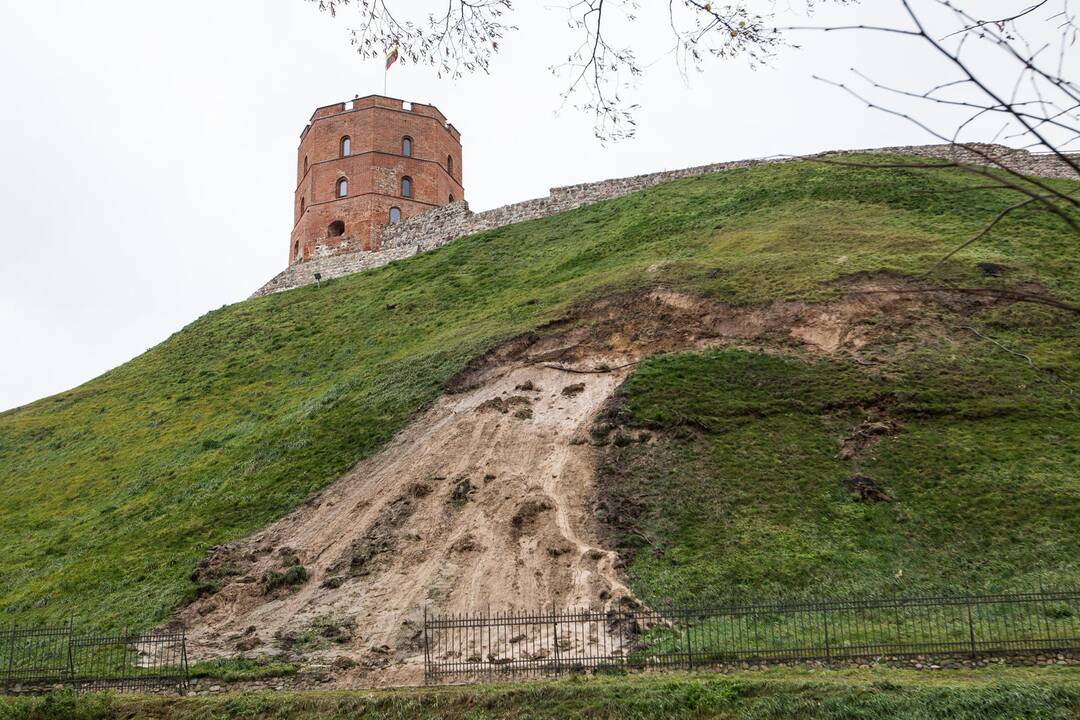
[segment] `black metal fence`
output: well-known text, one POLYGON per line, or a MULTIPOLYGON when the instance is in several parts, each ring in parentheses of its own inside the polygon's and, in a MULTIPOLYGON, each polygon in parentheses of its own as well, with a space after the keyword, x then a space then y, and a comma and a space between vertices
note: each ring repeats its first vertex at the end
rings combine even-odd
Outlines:
POLYGON ((187 687, 189 678, 185 633, 181 630, 139 634, 124 633, 100 636, 79 634, 70 623, 63 626, 30 628, 13 626, 0 632, 0 680, 4 693, 34 692, 63 687, 80 691, 110 689, 122 691, 173 688, 182 693, 187 687))
POLYGON ((430 683, 452 678, 476 680, 518 675, 553 676, 573 672, 653 668, 689 668, 746 663, 809 661, 837 662, 877 657, 1015 655, 1080 651, 1080 591, 1042 591, 1030 593, 829 599, 774 602, 738 602, 709 606, 681 606, 654 610, 621 608, 604 611, 566 611, 546 613, 501 613, 482 615, 425 615, 424 635, 426 680, 430 683))

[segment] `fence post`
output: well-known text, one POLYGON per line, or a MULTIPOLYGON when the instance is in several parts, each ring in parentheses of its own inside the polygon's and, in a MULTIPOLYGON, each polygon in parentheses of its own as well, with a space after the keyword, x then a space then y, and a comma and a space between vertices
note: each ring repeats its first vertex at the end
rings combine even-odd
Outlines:
POLYGON ((71 684, 73 689, 77 689, 77 685, 75 677, 74 655, 73 648, 74 639, 73 634, 73 619, 69 619, 68 632, 68 646, 67 650, 68 662, 68 672, 71 684))
POLYGON ((424 651, 425 673, 425 685, 431 684, 431 669, 430 650, 428 632, 429 634, 428 610, 425 605, 423 617, 423 637, 424 651))
POLYGON ((1046 648, 1048 651, 1054 649, 1055 644, 1053 638, 1047 618, 1048 614, 1046 604, 1045 590, 1040 579, 1039 593, 1040 599, 1040 606, 1042 610, 1041 616, 1046 635, 1047 643, 1046 648))
POLYGON ((558 625, 556 611, 553 606, 552 614, 553 636, 553 645, 555 660, 555 674, 558 678, 561 669, 560 664, 559 644, 558 635, 558 625))
POLYGON ((9 636, 10 640, 10 644, 7 674, 6 672, 4 687, 5 695, 9 692, 13 673, 16 638, 16 625, 13 620, 9 636))
POLYGON ((684 611, 685 632, 688 670, 693 670, 693 660, 691 636, 691 631, 690 614, 688 610, 684 611))
POLYGON ((831 651, 829 634, 828 613, 828 607, 826 603, 823 602, 822 609, 824 624, 824 633, 826 656, 827 662, 831 664, 831 651))
POLYGON ((185 694, 190 684, 190 677, 188 659, 186 651, 186 628, 181 628, 181 662, 183 675, 180 694, 185 694))
POLYGON ((896 638, 896 645, 893 652, 895 654, 903 653, 903 640, 900 613, 901 606, 899 597, 894 592, 894 615, 897 635, 896 638))
POLYGON ((969 592, 965 602, 966 606, 969 629, 970 649, 971 659, 974 661, 976 657, 976 643, 971 604, 971 596, 969 592))

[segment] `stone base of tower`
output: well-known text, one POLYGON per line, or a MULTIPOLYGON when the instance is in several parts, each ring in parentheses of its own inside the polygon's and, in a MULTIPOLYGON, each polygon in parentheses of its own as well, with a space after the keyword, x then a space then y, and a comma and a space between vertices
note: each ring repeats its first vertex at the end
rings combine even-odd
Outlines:
POLYGON ((450 241, 476 230, 469 230, 473 225, 470 219, 485 215, 472 213, 464 200, 429 210, 395 225, 383 227, 379 239, 374 243, 378 250, 368 251, 356 249, 360 244, 347 237, 331 252, 320 255, 317 248, 315 257, 294 263, 273 278, 251 296, 257 297, 316 283, 315 275, 319 274, 321 279, 327 280, 381 266, 443 245, 450 241))
POLYGON ((295 263, 274 277, 250 297, 257 297, 317 283, 316 274, 324 281, 387 264, 393 260, 416 254, 413 252, 405 253, 393 258, 389 252, 356 251, 343 253, 332 256, 295 263))

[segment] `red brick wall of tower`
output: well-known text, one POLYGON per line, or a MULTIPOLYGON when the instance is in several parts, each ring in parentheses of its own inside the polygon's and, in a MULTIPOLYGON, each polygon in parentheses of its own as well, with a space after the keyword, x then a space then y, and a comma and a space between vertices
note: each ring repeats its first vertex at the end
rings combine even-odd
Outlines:
POLYGON ((289 263, 356 250, 377 250, 382 227, 389 222, 391 207, 400 209, 401 220, 453 201, 463 200, 461 136, 436 107, 379 96, 370 96, 317 109, 302 134, 298 151, 297 184, 294 201, 294 227, 290 239, 289 263), (402 196, 402 179, 411 178, 411 198, 402 196), (347 196, 337 197, 340 178, 347 178, 347 196), (347 136, 351 144, 348 156, 342 156, 342 140, 347 136), (411 139, 411 156, 403 155, 403 139, 411 139), (330 227, 339 222, 345 226, 340 235, 330 227))

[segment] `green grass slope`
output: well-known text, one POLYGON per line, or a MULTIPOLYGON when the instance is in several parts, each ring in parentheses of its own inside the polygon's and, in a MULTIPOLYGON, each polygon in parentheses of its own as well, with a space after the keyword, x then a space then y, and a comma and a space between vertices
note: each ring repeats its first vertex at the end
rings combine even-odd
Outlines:
MULTIPOLYGON (((666 356, 647 361, 621 390, 621 409, 614 415, 630 438, 638 426, 659 432, 660 443, 608 448, 599 481, 623 554, 633 558, 627 570, 636 591, 650 603, 726 600, 732 596, 848 595, 911 592, 1026 590, 1074 585, 1080 577, 1080 418, 1071 388, 989 343, 936 338, 877 372, 825 359, 814 362, 734 350, 666 356), (841 459, 838 442, 863 421, 865 408, 885 406, 900 429, 857 458, 841 459), (855 475, 872 478, 893 502, 862 502, 847 482, 855 475)), ((1016 307, 1000 312, 984 312, 979 319, 1016 346, 1075 347, 1077 330, 1061 327, 1046 313, 1016 307)))
POLYGON ((0 720, 232 720, 265 720, 284 718, 293 720, 562 720, 573 717, 597 720, 761 720, 879 718, 902 720, 982 720, 986 718, 1041 718, 1063 720, 1080 717, 1080 678, 1074 668, 1002 668, 935 674, 891 669, 821 673, 782 670, 727 676, 712 674, 674 674, 584 678, 505 685, 365 691, 230 694, 181 698, 156 696, 57 695, 40 698, 0 699, 0 720))
MULTIPOLYGON (((840 292, 828 282, 858 272, 918 273, 1013 201, 1000 191, 955 192, 975 181, 954 171, 859 170, 794 162, 686 179, 561 215, 481 233, 421 256, 327 284, 253 300, 210 312, 147 353, 73 390, 0 415, 0 618, 75 619, 89 626, 147 626, 162 620, 193 590, 188 573, 209 546, 243 536, 284 513, 359 459, 376 451, 471 358, 496 343, 557 317, 572 304, 607 293, 661 283, 733 303, 755 303, 777 298, 826 298, 840 292)), ((668 422, 662 407, 678 405, 655 378, 684 361, 691 376, 734 362, 803 393, 789 411, 764 412, 761 427, 785 450, 781 454, 735 442, 754 425, 713 392, 716 409, 700 409, 711 418, 735 417, 731 433, 664 450, 680 463, 707 452, 716 477, 680 491, 678 512, 648 519, 671 548, 722 548, 732 554, 714 565, 694 565, 698 586, 716 577, 758 583, 753 570, 737 571, 740 553, 757 562, 771 537, 793 537, 784 547, 800 556, 774 562, 780 576, 822 583, 846 576, 862 587, 860 563, 899 554, 929 565, 940 555, 987 536, 959 533, 943 551, 937 543, 969 520, 944 476, 889 477, 890 486, 912 509, 913 542, 898 539, 888 509, 841 508, 833 488, 841 470, 827 455, 820 405, 843 390, 822 365, 796 368, 724 354, 687 360, 663 359, 643 370, 630 412, 668 422), (725 542, 720 528, 686 530, 695 497, 737 492, 740 507, 724 509, 724 526, 738 529, 738 543, 725 542), (795 492, 809 482, 811 515, 794 516, 795 492), (764 479, 785 490, 766 496, 755 486, 764 479), (828 572, 811 570, 820 560, 830 563, 828 572)), ((999 529, 1002 564, 1038 557, 1071 574, 1068 512, 1077 499, 1077 474, 1066 455, 1075 448, 1076 428, 1066 419, 1072 400, 1045 380, 1050 370, 1076 386, 1076 327, 1061 315, 1026 304, 975 319, 1032 357, 1041 374, 971 336, 946 349, 931 347, 892 383, 912 412, 933 419, 923 430, 911 431, 871 469, 879 474, 934 453, 967 473, 964 486, 987 528, 1002 499, 1022 505, 1023 527, 999 529), (985 419, 952 429, 972 398, 985 419), (966 450, 965 433, 977 433, 989 456, 979 459, 966 450), (1042 447, 1017 459, 1034 432, 1042 447), (942 376, 909 389, 924 371, 942 376), (978 385, 984 369, 994 382, 978 385)), ((1059 298, 1076 300, 1080 278, 1074 240, 1061 221, 1044 214, 1014 214, 991 237, 954 258, 938 277, 962 285, 1038 282, 1059 298), (984 259, 1014 268, 1005 281, 983 278, 973 266, 984 259)), ((639 552, 633 574, 650 594, 671 594, 675 576, 639 552)), ((856 394, 872 392, 851 369, 840 369, 856 394)))

